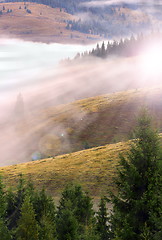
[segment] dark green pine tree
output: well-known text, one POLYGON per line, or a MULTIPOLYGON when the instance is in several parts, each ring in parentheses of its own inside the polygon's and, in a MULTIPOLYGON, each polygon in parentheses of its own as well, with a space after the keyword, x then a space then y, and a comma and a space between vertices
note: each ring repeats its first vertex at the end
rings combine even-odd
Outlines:
POLYGON ((79 240, 102 240, 102 239, 98 233, 96 231, 93 225, 89 225, 91 226, 88 226, 85 230, 84 234, 80 236, 79 240))
POLYGON ((109 227, 108 223, 109 219, 107 211, 106 202, 105 198, 102 197, 100 201, 98 213, 97 211, 97 218, 96 229, 99 234, 101 240, 108 240, 109 238, 109 227))
POLYGON ((93 206, 91 198, 87 194, 83 192, 81 186, 77 185, 68 185, 63 192, 62 195, 58 209, 57 218, 57 222, 56 220, 57 225, 57 229, 58 235, 59 233, 64 231, 68 231, 68 227, 67 227, 69 224, 69 230, 75 226, 75 227, 77 231, 77 236, 83 236, 85 235, 85 231, 89 229, 91 233, 94 223, 94 212, 92 208, 93 206), (67 224, 66 225, 66 220, 68 220, 67 224), (59 224, 63 222, 65 224, 59 224), (65 217, 66 214, 66 219, 65 217))
POLYGON ((113 205, 112 226, 113 240, 147 240, 156 239, 162 230, 160 224, 157 224, 162 216, 162 206, 161 197, 162 193, 161 178, 159 172, 159 161, 162 161, 159 157, 159 140, 157 132, 152 129, 150 118, 145 110, 142 112, 138 121, 138 126, 136 132, 136 138, 131 145, 130 150, 126 155, 121 157, 120 167, 117 180, 116 182, 118 190, 118 195, 112 195, 111 198, 113 205))
POLYGON ((6 215, 6 211, 7 207, 6 200, 6 196, 4 190, 4 188, 1 177, 0 178, 0 239, 3 240, 9 240, 11 239, 11 235, 7 227, 6 220, 5 221, 6 215))
POLYGON ((39 240, 54 240, 56 239, 55 235, 56 237, 55 226, 55 222, 52 221, 50 217, 51 216, 45 215, 43 215, 40 220, 39 227, 39 240))
MULTIPOLYGON (((71 206, 69 208, 68 203, 66 207, 66 208, 62 210, 59 214, 59 216, 57 220, 57 231, 58 239, 61 240, 78 240, 78 222, 73 212, 70 210, 71 206)), ((71 205, 70 202, 69 204, 71 205)))
POLYGON ((35 218, 35 214, 32 203, 31 204, 30 197, 27 195, 25 198, 21 208, 21 215, 18 221, 18 225, 16 231, 16 239, 19 240, 37 240, 38 238, 38 226, 37 222, 35 218))
POLYGON ((0 239, 3 240, 11 240, 12 238, 10 233, 8 229, 6 224, 5 223, 4 219, 0 219, 0 239))
POLYGON ((6 202, 6 198, 4 190, 4 184, 3 186, 1 175, 0 178, 0 218, 3 219, 5 218, 6 214, 6 209, 7 205, 6 202))
POLYGON ((58 214, 64 209, 67 207, 67 202, 71 212, 72 210, 77 219, 80 224, 87 225, 91 223, 94 216, 93 205, 92 200, 88 195, 88 194, 83 192, 81 186, 79 185, 75 185, 71 184, 73 185, 68 185, 64 190, 61 197, 60 202, 58 214))
POLYGON ((56 239, 56 213, 55 206, 54 202, 52 198, 46 194, 44 189, 43 189, 39 192, 35 193, 35 195, 32 202, 35 210, 36 216, 36 220, 38 221, 39 227, 39 237, 40 239, 52 240, 56 239))

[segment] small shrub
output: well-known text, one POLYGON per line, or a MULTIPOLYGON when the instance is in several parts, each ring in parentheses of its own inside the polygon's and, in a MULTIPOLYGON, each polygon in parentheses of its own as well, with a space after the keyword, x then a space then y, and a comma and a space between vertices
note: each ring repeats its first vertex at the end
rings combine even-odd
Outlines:
POLYGON ((26 9, 26 12, 30 14, 32 13, 30 9, 26 9))

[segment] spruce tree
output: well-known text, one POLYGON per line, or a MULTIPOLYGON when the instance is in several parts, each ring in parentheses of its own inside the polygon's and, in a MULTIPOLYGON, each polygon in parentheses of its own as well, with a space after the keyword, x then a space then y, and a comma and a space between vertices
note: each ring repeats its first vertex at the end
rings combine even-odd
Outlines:
POLYGON ((3 240, 11 240, 12 239, 11 234, 8 229, 6 224, 5 223, 4 219, 1 219, 0 217, 0 239, 3 240))
POLYGON ((37 240, 38 238, 38 226, 37 222, 35 218, 35 214, 32 203, 31 204, 30 197, 28 196, 26 196, 22 205, 21 210, 21 215, 19 220, 18 221, 18 225, 16 231, 16 239, 19 240, 37 240))
POLYGON ((111 225, 112 223, 113 240, 140 240, 145 239, 149 240, 156 239, 156 236, 160 234, 161 230, 161 225, 156 223, 160 220, 162 207, 161 197, 162 193, 161 182, 158 165, 160 160, 159 155, 159 140, 157 132, 151 128, 151 121, 145 109, 141 114, 138 122, 138 126, 136 132, 136 138, 131 145, 130 150, 125 156, 121 156, 120 167, 116 183, 118 191, 118 195, 112 195, 113 211, 111 225))
POLYGON ((95 229, 93 225, 90 226, 89 225, 87 229, 86 227, 84 234, 80 236, 79 240, 102 240, 102 239, 99 234, 95 231, 95 229))
POLYGON ((77 236, 84 236, 87 229, 89 229, 93 228, 94 217, 94 213, 92 208, 93 206, 91 198, 87 194, 83 192, 81 186, 77 185, 68 185, 63 192, 61 197, 59 206, 58 208, 57 219, 56 224, 57 222, 57 231, 59 235, 61 230, 61 232, 63 232, 65 228, 65 231, 68 231, 67 225, 68 227, 69 224, 69 232, 72 227, 73 231, 74 231, 73 227, 76 226, 77 236), (67 224, 66 223, 67 220, 67 224))
POLYGON ((6 201, 6 196, 4 190, 4 184, 3 186, 1 175, 0 177, 0 218, 4 219, 6 215, 6 210, 7 206, 6 201))
POLYGON ((53 221, 51 221, 50 217, 46 215, 43 215, 41 218, 39 225, 39 240, 54 240, 56 239, 56 235, 55 224, 53 221))
POLYGON ((74 214, 73 214, 72 210, 70 210, 68 206, 66 208, 62 210, 57 220, 57 231, 58 239, 61 240, 78 240, 78 222, 74 214))
POLYGON ((0 239, 3 240, 9 240, 11 239, 11 235, 8 229, 6 220, 7 214, 7 203, 6 194, 4 190, 4 186, 2 182, 2 178, 0 176, 0 239))
POLYGON ((44 189, 43 189, 39 192, 37 192, 37 193, 33 199, 33 204, 36 215, 36 220, 38 221, 39 227, 39 235, 40 240, 42 239, 51 240, 55 239, 56 235, 56 213, 55 206, 54 202, 52 198, 46 194, 44 189))
POLYGON ((109 219, 107 211, 106 203, 106 199, 102 197, 100 201, 99 208, 99 209, 97 213, 97 220, 96 229, 100 236, 101 240, 105 240, 109 239, 109 230, 108 223, 109 219))
POLYGON ((80 224, 87 225, 91 222, 94 216, 92 199, 88 196, 88 194, 83 192, 82 189, 80 185, 75 185, 71 184, 73 185, 68 185, 64 190, 61 197, 60 202, 58 214, 64 209, 67 208, 67 203, 70 210, 73 212, 77 219, 80 224))

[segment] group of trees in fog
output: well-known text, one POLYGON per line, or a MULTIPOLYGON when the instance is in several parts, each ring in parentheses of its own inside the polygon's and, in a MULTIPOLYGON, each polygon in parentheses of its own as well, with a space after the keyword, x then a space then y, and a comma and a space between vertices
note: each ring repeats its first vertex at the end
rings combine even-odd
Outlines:
MULTIPOLYGON (((4 5, 1 11, 0 9, 0 15, 3 15, 3 13, 11 13, 14 11, 11 9, 6 9, 4 5)), ((30 9, 27 8, 27 5, 24 5, 24 7, 19 6, 19 10, 21 10, 23 7, 25 9, 27 13, 31 14, 32 13, 30 9)))
POLYGON ((12 9, 6 9, 4 5, 1 11, 0 9, 0 15, 3 15, 3 13, 12 13, 12 9))
POLYGON ((152 42, 162 42, 162 37, 161 33, 158 32, 154 33, 150 33, 152 34, 145 36, 147 35, 139 34, 139 35, 135 37, 133 34, 130 38, 121 39, 120 41, 113 40, 115 41, 108 41, 108 43, 103 42, 101 45, 97 44, 96 48, 93 48, 91 51, 82 53, 83 54, 78 53, 75 58, 77 58, 76 59, 81 57, 93 56, 101 58, 106 58, 110 56, 117 56, 130 57, 138 55, 145 46, 152 42))
MULTIPOLYGON (((62 8, 66 10, 68 12, 72 14, 76 13, 77 12, 79 7, 79 3, 86 1, 84 0, 60 0, 62 1, 58 0, 29 0, 25 1, 23 0, 19 0, 19 2, 23 2, 28 3, 33 2, 46 5, 50 6, 54 8, 62 8)), ((7 0, 4 2, 17 2, 17 0, 7 0)))
POLYGON ((110 14, 111 13, 100 14, 102 13, 97 13, 93 14, 92 12, 88 16, 88 12, 87 14, 87 18, 80 18, 77 20, 67 20, 66 23, 67 23, 66 28, 71 30, 74 31, 79 31, 88 34, 98 35, 105 38, 110 38, 114 36, 124 36, 129 35, 133 32, 138 33, 150 27, 150 22, 143 21, 141 20, 140 22, 136 23, 132 21, 127 21, 127 17, 124 13, 120 14, 116 14, 114 9, 112 9, 112 13, 108 19, 108 14, 110 14))
POLYGON ((39 191, 35 189, 31 182, 25 183, 21 175, 16 191, 8 190, 5 189, 1 179, 0 186, 0 240, 44 240, 118 240, 162 240, 162 166, 158 133, 152 129, 150 119, 147 113, 143 111, 139 119, 137 128, 135 134, 135 138, 131 143, 130 150, 120 157, 120 163, 117 176, 115 181, 117 189, 116 194, 111 192, 108 196, 101 198, 97 213, 94 211, 92 198, 82 190, 81 186, 72 184, 67 186, 62 193, 58 206, 56 206, 52 198, 46 194, 44 190, 39 191), (107 201, 112 205, 112 210, 107 208, 107 201))

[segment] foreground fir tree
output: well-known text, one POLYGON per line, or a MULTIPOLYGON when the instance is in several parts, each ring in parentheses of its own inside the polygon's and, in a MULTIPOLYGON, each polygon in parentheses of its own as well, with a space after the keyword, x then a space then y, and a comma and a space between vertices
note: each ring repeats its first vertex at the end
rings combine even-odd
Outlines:
POLYGON ((94 223, 94 215, 92 199, 88 196, 88 194, 83 192, 81 186, 77 185, 69 185, 63 190, 62 195, 58 209, 57 216, 57 222, 56 220, 58 239, 60 240, 64 240, 65 238, 64 235, 68 236, 69 237, 65 239, 71 239, 73 240, 78 239, 86 239, 85 234, 87 236, 92 235, 92 230, 94 223))
POLYGON ((98 213, 97 211, 97 221, 96 228, 101 240, 108 240, 109 238, 109 227, 108 223, 109 219, 107 211, 106 203, 106 199, 102 197, 100 201, 98 213))
POLYGON ((0 177, 0 219, 4 219, 6 215, 6 210, 7 206, 6 201, 6 195, 4 189, 4 184, 3 186, 1 175, 0 177))
POLYGON ((11 235, 8 229, 6 222, 7 209, 6 196, 4 189, 4 185, 3 185, 1 177, 0 178, 0 239, 3 240, 11 240, 11 235))
POLYGON ((143 111, 138 121, 138 126, 136 132, 136 140, 133 141, 130 150, 126 156, 121 156, 121 165, 117 180, 118 196, 112 195, 113 211, 111 224, 112 226, 113 240, 140 240, 145 239, 149 240, 158 239, 161 233, 160 219, 162 214, 162 204, 161 199, 162 191, 161 180, 159 172, 159 161, 161 160, 159 157, 159 139, 157 134, 151 127, 151 122, 145 110, 143 111))
POLYGON ((16 239, 19 240, 37 240, 38 238, 38 226, 37 222, 35 218, 35 214, 32 203, 31 204, 30 197, 28 196, 26 196, 22 205, 21 210, 21 215, 19 220, 18 221, 18 226, 16 230, 16 239))
POLYGON ((37 193, 33 201, 33 205, 35 210, 36 216, 36 220, 38 221, 39 227, 39 240, 45 240, 43 239, 50 240, 55 240, 56 238, 56 223, 55 214, 56 216, 55 205, 53 199, 49 196, 46 193, 44 189, 41 190, 41 191, 37 193))
POLYGON ((56 236, 55 223, 51 220, 50 216, 47 215, 43 215, 40 221, 39 228, 39 240, 56 240, 55 234, 56 236))
POLYGON ((5 223, 4 219, 0 219, 0 239, 3 240, 11 240, 12 239, 11 234, 8 229, 6 224, 5 223))
POLYGON ((69 208, 68 203, 66 207, 66 208, 62 210, 59 217, 57 221, 57 229, 58 239, 61 240, 78 240, 78 223, 76 218, 72 211, 69 208))

